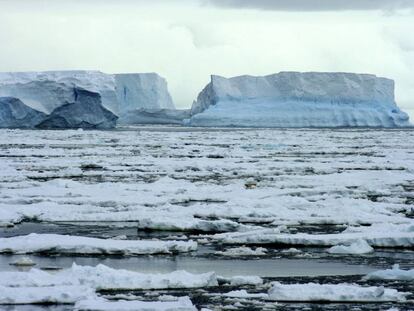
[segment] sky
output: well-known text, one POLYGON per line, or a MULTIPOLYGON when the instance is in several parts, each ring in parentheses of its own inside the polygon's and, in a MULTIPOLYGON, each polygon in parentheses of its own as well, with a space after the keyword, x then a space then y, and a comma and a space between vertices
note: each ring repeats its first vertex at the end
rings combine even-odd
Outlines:
POLYGON ((96 70, 110 73, 133 72, 156 72, 167 79, 170 91, 177 108, 189 107, 200 91, 209 81, 211 73, 228 77, 245 74, 254 75, 265 75, 283 71, 332 71, 370 73, 395 79, 397 103, 414 118, 414 0, 170 0, 0 0, 0 71, 27 71, 79 69, 96 70))

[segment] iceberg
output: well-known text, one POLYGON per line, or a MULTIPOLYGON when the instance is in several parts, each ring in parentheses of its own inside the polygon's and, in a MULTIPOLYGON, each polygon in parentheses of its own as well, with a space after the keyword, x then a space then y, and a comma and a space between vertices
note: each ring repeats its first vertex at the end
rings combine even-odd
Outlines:
POLYGON ((139 122, 139 118, 134 118, 130 116, 142 110, 146 111, 171 110, 169 114, 174 115, 175 108, 168 90, 166 81, 156 73, 112 74, 108 74, 97 71, 73 71, 19 72, 0 73, 0 97, 14 98, 21 101, 19 114, 15 111, 9 116, 10 105, 0 104, 0 116, 6 115, 8 120, 19 120, 14 122, 9 121, 11 127, 72 128, 114 128, 118 117, 125 125, 129 122, 139 122), (28 113, 38 116, 27 121, 22 117, 28 113))
POLYGON ((249 76, 241 76, 229 78, 213 75, 210 82, 201 92, 191 108, 191 118, 185 122, 190 126, 245 127, 403 127, 410 126, 408 115, 399 109, 395 102, 394 95, 394 80, 375 76, 370 74, 309 72, 305 73, 295 72, 281 72, 276 74, 261 77, 249 76))

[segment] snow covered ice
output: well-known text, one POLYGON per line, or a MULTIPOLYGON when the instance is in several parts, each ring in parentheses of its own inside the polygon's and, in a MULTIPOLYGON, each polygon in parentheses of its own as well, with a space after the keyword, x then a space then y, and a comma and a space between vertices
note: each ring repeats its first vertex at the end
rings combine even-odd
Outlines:
POLYGON ((364 279, 369 280, 381 279, 384 280, 394 280, 413 281, 414 279, 414 269, 406 270, 400 269, 399 265, 397 264, 392 267, 392 269, 381 270, 370 273, 368 275, 364 277, 364 279))
MULTIPOLYGON (((95 267, 87 266, 82 266, 73 264, 71 268, 59 271, 52 274, 34 268, 27 272, 0 272, 1 279, 0 286, 7 287, 21 287, 72 286, 81 285, 100 290, 104 289, 108 290, 139 289, 166 289, 201 288, 213 286, 217 286, 217 278, 214 272, 199 274, 194 274, 183 271, 175 271, 171 273, 163 274, 148 274, 119 269, 113 269, 103 265, 99 265, 95 267)), ((244 284, 253 280, 257 283, 259 278, 248 278, 247 281, 240 277, 229 281, 244 284)))
POLYGON ((114 311, 112 310, 121 311, 188 311, 197 311, 197 308, 192 304, 191 300, 187 297, 181 297, 176 301, 163 302, 159 301, 155 302, 141 301, 109 301, 101 298, 84 300, 78 301, 75 306, 75 310, 82 311, 114 311))
POLYGON ((87 237, 79 237, 66 235, 46 234, 40 234, 32 233, 26 236, 21 236, 6 238, 0 238, 0 253, 15 253, 19 254, 47 252, 47 251, 59 254, 112 254, 135 255, 195 251, 197 248, 197 243, 192 241, 156 241, 142 240, 134 241, 130 240, 126 241, 122 240, 100 239, 87 237))
POLYGON ((266 249, 264 248, 259 247, 255 249, 252 249, 248 247, 237 247, 235 248, 230 248, 225 251, 220 251, 216 252, 216 254, 226 256, 236 257, 245 256, 262 256, 266 255, 266 249))
MULTIPOLYGON (((408 311, 414 297, 411 276, 414 265, 413 181, 414 177, 414 133, 411 129, 385 130, 335 129, 205 129, 145 126, 109 131, 0 130, 0 269, 1 303, 11 304, 56 303, 55 310, 133 310, 141 308, 188 310, 213 309, 263 310, 281 306, 291 310, 302 307, 328 309, 352 308, 366 310, 397 308, 408 311), (37 264, 32 267, 11 264, 25 261, 37 264), (320 305, 321 297, 329 299, 320 305), (401 266, 389 269, 394 263, 401 266)), ((32 306, 44 311, 46 306, 32 306)), ((28 310, 16 305, 17 311, 28 310)))
MULTIPOLYGON (((75 309, 90 310, 92 303, 96 303, 95 307, 105 308, 101 310, 117 310, 117 304, 98 297, 96 291, 103 290, 163 289, 204 288, 211 286, 217 286, 217 280, 214 273, 192 274, 185 271, 178 271, 168 274, 146 274, 123 270, 112 269, 103 265, 99 265, 95 267, 81 266, 74 264, 71 268, 51 274, 37 269, 32 269, 27 272, 0 272, 0 304, 23 304, 46 303, 76 304, 75 309)), ((170 303, 152 302, 119 302, 119 306, 128 310, 139 310, 153 307, 157 310, 168 310, 174 306, 178 308, 173 310, 183 310, 178 307, 192 307, 187 310, 196 310, 189 299, 178 298, 177 302, 170 303)), ((238 282, 244 285, 243 279, 238 282)))
POLYGON ((398 301, 405 300, 405 294, 393 289, 387 289, 380 287, 363 287, 351 284, 316 284, 312 283, 304 284, 291 284, 287 285, 276 282, 274 283, 269 291, 269 299, 277 301, 331 301, 344 302, 355 301, 359 302, 380 301, 398 301))
POLYGON ((394 81, 368 74, 309 72, 304 73, 296 72, 281 72, 276 74, 261 77, 249 76, 241 76, 229 78, 213 75, 210 82, 200 93, 191 110, 192 118, 188 121, 188 125, 197 126, 272 127, 400 127, 409 126, 408 115, 400 110, 395 103, 394 94, 394 81))
POLYGON ((329 253, 338 254, 361 254, 370 253, 374 251, 374 249, 363 239, 359 239, 349 245, 337 245, 333 246, 327 250, 329 253))
POLYGON ((77 285, 78 286, 56 286, 34 287, 6 287, 0 286, 0 305, 8 305, 39 304, 73 304, 80 300, 89 298, 95 295, 93 289, 77 285))
POLYGON ((358 232, 349 232, 345 231, 341 233, 331 234, 313 234, 299 233, 295 234, 281 233, 279 229, 262 229, 243 232, 216 234, 213 238, 227 244, 273 244, 296 245, 334 246, 330 249, 331 254, 340 252, 345 253, 364 253, 373 251, 371 246, 378 247, 403 247, 412 248, 414 245, 414 225, 407 226, 401 225, 398 231, 387 231, 387 225, 384 224, 382 229, 378 230, 377 226, 374 225, 358 232), (345 246, 340 244, 347 244, 350 246, 345 246))

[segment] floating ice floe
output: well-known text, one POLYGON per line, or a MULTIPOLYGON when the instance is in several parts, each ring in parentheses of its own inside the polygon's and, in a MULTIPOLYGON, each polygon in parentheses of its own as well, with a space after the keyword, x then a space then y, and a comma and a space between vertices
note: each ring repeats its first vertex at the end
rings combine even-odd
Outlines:
POLYGON ((293 234, 281 233, 280 228, 255 230, 244 232, 238 232, 217 234, 213 236, 213 239, 228 244, 271 244, 294 245, 319 246, 335 246, 341 244, 350 245, 364 239, 370 245, 376 247, 412 247, 414 244, 414 225, 408 225, 388 226, 382 223, 383 228, 380 230, 380 226, 362 227, 353 232, 345 230, 344 232, 335 234, 313 234, 301 233, 293 234))
POLYGON ((23 257, 11 263, 10 264, 10 265, 19 266, 33 266, 37 264, 30 258, 28 257, 23 257))
POLYGON ((99 226, 127 225, 136 227, 144 219, 152 219, 144 226, 158 230, 174 229, 181 230, 246 230, 240 225, 248 223, 279 225, 367 224, 378 223, 383 229, 381 235, 388 232, 388 223, 395 223, 398 228, 413 221, 404 214, 410 212, 410 182, 413 178, 414 161, 410 152, 414 135, 411 131, 344 131, 262 130, 221 132, 217 135, 210 132, 118 131, 107 132, 52 131, 46 132, 38 131, 24 132, 12 130, 1 130, 0 193, 0 223, 6 226, 23 221, 58 222, 75 222, 79 226, 89 226, 91 222, 99 226), (244 183, 251 175, 260 180, 256 189, 245 191, 244 183), (82 171, 81 165, 95 163, 106 170, 82 171), (207 158, 208 154, 224 154, 221 160, 207 158), (197 146, 182 144, 197 139, 197 146), (228 218, 234 223, 219 222, 228 218))
POLYGON ((369 274, 364 277, 365 280, 394 280, 409 281, 413 281, 414 279, 414 269, 406 270, 404 270, 400 269, 398 264, 397 264, 392 267, 392 269, 381 270, 369 273, 369 274))
POLYGON ((247 276, 242 275, 238 276, 228 277, 218 276, 217 279, 222 282, 228 283, 233 286, 248 285, 259 285, 263 284, 263 280, 261 277, 257 276, 247 276))
POLYGON ((393 302, 400 301, 405 301, 407 293, 400 292, 394 289, 389 289, 382 287, 365 287, 353 284, 319 284, 315 283, 299 284, 282 284, 278 282, 274 282, 268 293, 268 299, 274 301, 319 301, 342 302, 382 302, 389 301, 393 302))
POLYGON ((262 293, 249 293, 245 290, 235 290, 227 293, 223 294, 223 296, 233 298, 247 298, 258 299, 256 298, 263 299, 268 299, 268 294, 262 293))
MULTIPOLYGON (((166 274, 147 274, 124 270, 114 269, 101 265, 95 267, 74 265, 70 268, 52 274, 34 268, 26 272, 0 272, 0 304, 26 304, 49 303, 61 303, 68 304, 86 300, 107 302, 96 296, 96 290, 172 289, 195 288, 202 288, 218 285, 215 273, 193 274, 183 271, 177 271, 166 274)), ((137 307, 168 307, 167 303, 157 304, 140 305, 126 304, 130 308, 137 307)), ((180 305, 185 306, 179 298, 176 302, 169 301, 171 306, 177 306, 176 311, 180 305)), ((80 310, 89 310, 83 302, 81 306, 77 305, 80 310)), ((119 306, 108 302, 104 307, 119 306)), ((127 310, 142 310, 138 309, 125 309, 127 310)), ((167 308, 159 310, 171 310, 167 308)), ((124 303, 119 305, 124 307, 124 303)))
MULTIPOLYGON (((67 272, 72 275, 75 280, 78 276, 80 284, 88 284, 93 287, 99 289, 157 289, 200 288, 218 285, 215 273, 211 272, 202 274, 194 274, 184 271, 176 271, 166 274, 147 274, 124 270, 114 269, 101 265, 95 267, 83 266, 74 266, 67 272)), ((62 271, 62 276, 65 276, 65 271, 62 271)))
POLYGON ((305 131, 290 132, 248 131, 242 134, 253 147, 251 152, 235 133, 220 133, 220 141, 234 149, 234 155, 213 163, 206 157, 212 151, 226 154, 225 147, 217 147, 206 135, 182 132, 178 138, 176 133, 163 134, 146 132, 146 140, 138 140, 134 131, 127 137, 119 132, 80 133, 76 131, 52 132, 42 136, 40 132, 31 132, 32 141, 17 132, 3 131, 0 140, 3 146, 1 167, 2 189, 0 196, 0 223, 6 225, 23 221, 76 222, 81 225, 87 222, 128 222, 132 225, 155 230, 222 231, 246 230, 241 223, 266 223, 295 225, 302 224, 336 224, 407 223, 411 221, 402 212, 410 208, 405 202, 410 193, 402 188, 413 176, 409 145, 412 140, 395 132, 381 137, 375 132, 370 132, 368 138, 359 133, 334 133, 341 144, 322 131, 312 135, 322 137, 320 141, 329 141, 330 147, 321 153, 318 141, 305 131), (257 175, 258 170, 262 176, 256 189, 246 192, 242 176, 257 175), (288 142, 276 150, 277 162, 268 157, 270 151, 264 148, 272 138, 288 142), (375 145, 375 141, 383 141, 382 148, 364 147, 364 156, 357 158, 355 141, 363 141, 368 145, 375 145), (179 143, 182 135, 184 141, 192 140, 195 134, 200 144, 200 154, 193 153, 191 147, 179 143), (82 165, 97 162, 106 169, 101 171, 82 171, 82 165), (398 146, 404 140, 404 145, 391 152, 386 146, 398 146), (307 153, 313 160, 311 173, 307 172, 309 161, 307 153), (366 197, 381 195, 374 203, 366 197), (308 145, 306 153, 295 146, 308 145), (337 157, 343 154, 345 162, 338 162, 337 157), (192 179, 206 181, 193 184, 192 179), (118 195, 115 201, 112 194, 115 190, 118 195), (141 153, 139 158, 132 154, 137 151, 141 153), (191 166, 185 159, 191 156, 191 166), (81 154, 91 155, 87 160, 81 154), (135 200, 138 192, 141 200, 135 200), (227 218, 234 222, 224 222, 227 218))
POLYGON ((110 301, 103 298, 97 298, 78 301, 75 305, 75 310, 78 311, 145 311, 197 311, 197 309, 192 303, 189 297, 180 297, 175 301, 167 301, 169 302, 160 301, 110 301))
POLYGON ((73 254, 115 254, 129 256, 147 254, 169 253, 176 252, 189 252, 197 249, 197 243, 193 241, 164 241, 142 240, 122 240, 104 239, 76 236, 52 234, 39 234, 33 233, 28 235, 5 238, 0 238, 0 253, 14 253, 18 254, 39 253, 49 252, 50 253, 73 254))
POLYGON ((302 253, 302 251, 296 248, 288 248, 290 249, 285 249, 281 251, 282 253, 289 254, 293 254, 302 253))
POLYGON ((198 219, 191 217, 176 218, 174 217, 160 217, 156 218, 146 218, 138 220, 138 229, 147 229, 165 231, 188 231, 213 232, 229 232, 241 230, 245 230, 251 228, 251 227, 244 225, 238 223, 230 220, 225 219, 215 220, 206 220, 198 219))
POLYGON ((218 285, 217 278, 214 272, 199 274, 194 274, 184 271, 176 271, 165 274, 148 274, 119 269, 113 269, 101 264, 95 267, 89 266, 81 266, 73 264, 71 268, 59 271, 52 274, 33 268, 27 272, 0 272, 0 286, 17 287, 33 287, 56 286, 72 286, 81 285, 90 287, 96 289, 118 290, 125 289, 167 289, 190 288, 200 288, 218 285))
POLYGON ((215 254, 225 256, 235 257, 244 256, 262 256, 266 255, 267 251, 267 249, 265 248, 259 247, 253 250, 252 248, 246 247, 238 247, 236 248, 231 248, 227 249, 224 251, 219 251, 215 252, 215 254))
POLYGON ((364 254, 371 253, 375 250, 363 239, 358 239, 358 240, 349 245, 340 245, 332 246, 332 247, 328 249, 328 253, 335 254, 364 254))
POLYGON ((58 287, 63 286, 75 286, 80 285, 77 279, 75 281, 72 277, 68 278, 64 278, 56 274, 52 274, 35 268, 33 268, 28 271, 6 271, 0 272, 0 286, 7 287, 11 287, 15 288, 18 287, 22 288, 31 287, 50 287, 54 286, 58 287))
POLYGON ((91 288, 78 285, 76 286, 55 286, 33 287, 8 287, 0 286, 0 304, 73 304, 80 300, 87 299, 95 296, 95 291, 91 288))

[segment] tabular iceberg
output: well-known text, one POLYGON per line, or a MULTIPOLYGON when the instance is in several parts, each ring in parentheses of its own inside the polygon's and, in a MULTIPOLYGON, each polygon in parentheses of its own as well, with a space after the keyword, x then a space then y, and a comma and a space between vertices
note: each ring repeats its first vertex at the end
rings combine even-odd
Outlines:
POLYGON ((68 127, 97 128, 110 128, 116 126, 116 121, 119 117, 121 123, 126 123, 130 120, 135 120, 129 116, 141 109, 171 109, 175 108, 168 90, 166 81, 155 73, 119 74, 107 74, 97 71, 49 71, 45 72, 20 72, 0 73, 0 97, 13 97, 20 100, 20 111, 28 111, 32 114, 44 115, 44 119, 25 121, 21 119, 21 114, 16 118, 16 112, 11 117, 9 112, 4 112, 6 105, 2 104, 0 108, 2 115, 9 114, 7 118, 13 127, 31 127, 64 128, 68 127))
POLYGON ((400 110, 395 103, 394 94, 394 81, 368 74, 341 73, 293 72, 282 72, 262 77, 246 76, 227 78, 213 75, 209 84, 203 89, 194 103, 191 110, 191 118, 186 122, 193 126, 229 126, 252 127, 399 127, 410 126, 408 115, 400 110))

